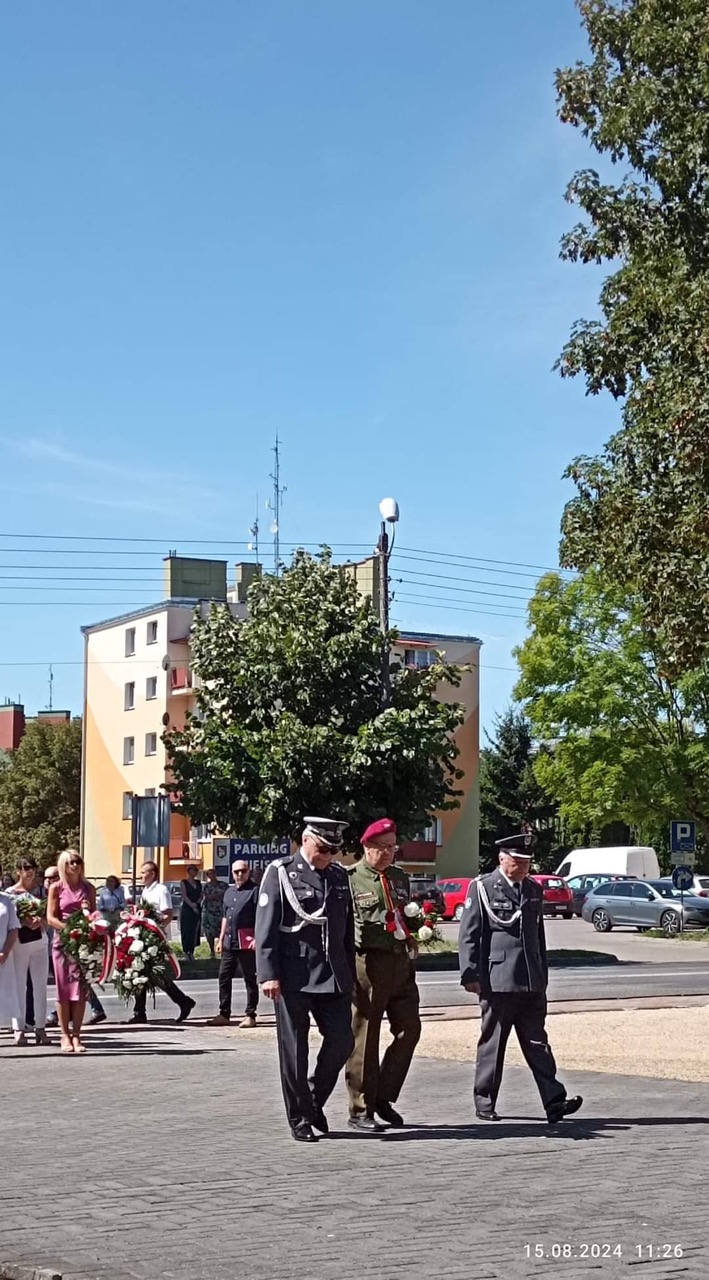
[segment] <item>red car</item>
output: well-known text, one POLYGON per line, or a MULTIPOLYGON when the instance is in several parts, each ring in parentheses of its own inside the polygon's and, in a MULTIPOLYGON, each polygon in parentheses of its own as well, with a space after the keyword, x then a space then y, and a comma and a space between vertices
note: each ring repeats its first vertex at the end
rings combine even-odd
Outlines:
POLYGON ((442 916, 444 920, 460 920, 462 915, 465 901, 473 878, 456 878, 458 879, 441 880, 437 881, 435 886, 442 894, 444 905, 442 916))
POLYGON ((567 883, 558 876, 541 874, 529 877, 541 885, 543 892, 543 903, 544 911, 554 916, 561 914, 567 919, 573 918, 574 910, 574 897, 573 892, 567 883))

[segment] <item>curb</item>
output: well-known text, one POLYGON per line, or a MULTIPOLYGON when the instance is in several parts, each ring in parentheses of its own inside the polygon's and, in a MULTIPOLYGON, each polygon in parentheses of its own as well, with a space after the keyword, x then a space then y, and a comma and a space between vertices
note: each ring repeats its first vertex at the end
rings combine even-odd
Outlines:
POLYGON ((51 1268, 35 1268, 30 1265, 7 1263, 0 1261, 0 1280, 63 1280, 63 1274, 51 1268))

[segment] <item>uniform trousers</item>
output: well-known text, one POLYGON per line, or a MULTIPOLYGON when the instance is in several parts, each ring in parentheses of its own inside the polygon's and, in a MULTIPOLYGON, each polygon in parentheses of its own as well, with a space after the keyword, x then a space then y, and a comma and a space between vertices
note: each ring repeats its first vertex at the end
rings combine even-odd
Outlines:
POLYGON ((254 951, 245 949, 229 949, 225 947, 222 952, 219 971, 219 1004, 220 1014, 226 1018, 231 1018, 232 994, 232 985, 234 977, 241 971, 246 989, 246 1016, 255 1016, 259 1000, 259 990, 256 972, 256 959, 254 951))
POLYGON ((524 1057, 532 1072, 545 1110, 566 1098, 566 1090, 557 1078, 557 1068, 545 1028, 547 1002, 545 993, 523 992, 519 993, 494 993, 480 996, 481 1020, 481 1031, 478 1043, 474 1089, 475 1109, 484 1112, 494 1111, 501 1083, 506 1046, 510 1033, 514 1027, 524 1057))
POLYGON ((315 1108, 321 1109, 334 1090, 338 1077, 353 1048, 350 994, 314 994, 281 990, 280 998, 275 1001, 275 1009, 281 1081, 287 1117, 291 1128, 301 1121, 314 1122, 315 1108), (308 1076, 310 1014, 323 1037, 313 1073, 308 1076))
POLYGON ((18 1008, 25 1011, 25 1017, 12 1019, 13 1031, 24 1031, 27 1025, 26 1008, 28 982, 30 982, 33 995, 32 1021, 38 1030, 45 1029, 47 1016, 47 989, 49 966, 49 958, 46 937, 42 936, 40 939, 18 944, 13 948, 15 973, 18 991, 18 1008))
POLYGON ((399 950, 387 949, 373 949, 356 956, 356 981, 352 1023, 355 1045, 347 1064, 346 1079, 350 1103, 350 1115, 373 1113, 378 1102, 395 1103, 403 1086, 421 1031, 418 990, 414 966, 404 947, 399 950), (383 1017, 387 1015, 392 1038, 380 1063, 380 1040, 383 1017))

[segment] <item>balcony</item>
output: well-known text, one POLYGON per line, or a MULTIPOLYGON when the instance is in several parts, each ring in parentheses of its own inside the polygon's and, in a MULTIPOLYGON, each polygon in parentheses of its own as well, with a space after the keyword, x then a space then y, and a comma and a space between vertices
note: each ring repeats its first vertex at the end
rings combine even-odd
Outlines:
POLYGON ((180 664, 175 666, 171 667, 169 674, 170 678, 170 691, 173 696, 187 696, 192 694, 196 686, 196 682, 189 664, 180 664))

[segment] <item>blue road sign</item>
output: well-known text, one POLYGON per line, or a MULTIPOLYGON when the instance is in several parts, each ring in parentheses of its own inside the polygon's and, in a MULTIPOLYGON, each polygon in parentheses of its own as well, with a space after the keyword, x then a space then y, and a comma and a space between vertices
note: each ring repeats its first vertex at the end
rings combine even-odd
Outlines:
POLYGON ((245 861, 254 869, 263 869, 274 859, 289 855, 291 851, 291 843, 289 839, 282 839, 269 842, 252 839, 241 839, 227 838, 214 841, 214 865, 218 876, 223 879, 229 879, 231 867, 236 860, 245 861))
POLYGON ((693 872, 690 867, 683 866, 677 866, 672 873, 672 883, 674 888, 680 891, 688 892, 693 886, 694 878, 693 872))
POLYGON ((684 821, 676 820, 671 822, 671 853, 689 853, 694 852, 696 844, 696 823, 692 821, 684 821))

